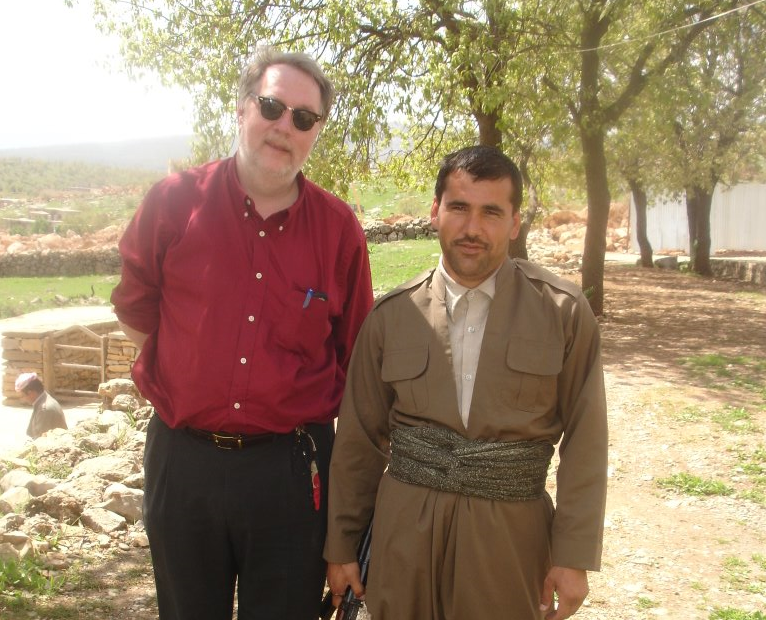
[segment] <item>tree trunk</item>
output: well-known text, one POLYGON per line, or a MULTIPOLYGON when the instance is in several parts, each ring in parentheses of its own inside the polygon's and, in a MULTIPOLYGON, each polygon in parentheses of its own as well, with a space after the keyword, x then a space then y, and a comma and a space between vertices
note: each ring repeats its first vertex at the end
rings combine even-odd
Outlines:
POLYGON ((690 247, 689 251, 691 271, 700 275, 709 277, 713 275, 710 263, 711 240, 710 233, 710 215, 713 197, 712 192, 695 186, 686 189, 686 200, 690 247))
POLYGON ((487 113, 474 109, 473 114, 479 128, 479 143, 484 146, 490 146, 500 148, 502 141, 502 134, 498 127, 500 118, 498 113, 494 111, 487 113))
POLYGON ((535 185, 532 183, 527 164, 528 158, 523 154, 518 166, 522 177, 526 194, 528 207, 523 215, 520 230, 517 238, 510 241, 509 248, 509 256, 513 258, 521 258, 528 261, 528 252, 526 240, 537 213, 540 207, 535 185))
POLYGON ((654 266, 653 259, 653 250, 647 235, 647 195, 639 180, 628 178, 627 181, 631 190, 636 212, 636 223, 635 221, 637 240, 640 248, 641 266, 651 268, 654 266))
POLYGON ((581 141, 584 160, 588 206, 587 226, 582 264, 582 288, 595 315, 599 316, 603 314, 604 304, 604 290, 603 286, 606 245, 606 235, 611 197, 609 191, 603 133, 597 130, 591 131, 581 127, 581 141))

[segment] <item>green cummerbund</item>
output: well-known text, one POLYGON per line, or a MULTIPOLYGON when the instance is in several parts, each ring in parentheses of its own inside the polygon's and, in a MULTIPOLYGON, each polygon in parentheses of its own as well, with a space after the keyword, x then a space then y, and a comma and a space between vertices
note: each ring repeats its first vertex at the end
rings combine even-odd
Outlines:
POLYGON ((389 475, 401 482, 423 486, 439 490, 487 499, 509 501, 524 501, 543 497, 548 469, 555 448, 549 443, 528 441, 498 442, 468 439, 451 429, 428 427, 399 427, 391 432, 391 458, 388 468, 389 475))

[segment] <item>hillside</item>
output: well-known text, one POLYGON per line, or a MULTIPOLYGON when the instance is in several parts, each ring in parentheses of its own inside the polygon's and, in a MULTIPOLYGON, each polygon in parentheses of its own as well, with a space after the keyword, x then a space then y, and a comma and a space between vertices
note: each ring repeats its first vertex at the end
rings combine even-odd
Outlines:
POLYGON ((192 136, 169 136, 165 137, 116 142, 72 144, 10 149, 0 149, 0 158, 43 160, 50 162, 79 162, 119 168, 128 168, 161 172, 167 172, 169 161, 187 159, 191 154, 192 136))

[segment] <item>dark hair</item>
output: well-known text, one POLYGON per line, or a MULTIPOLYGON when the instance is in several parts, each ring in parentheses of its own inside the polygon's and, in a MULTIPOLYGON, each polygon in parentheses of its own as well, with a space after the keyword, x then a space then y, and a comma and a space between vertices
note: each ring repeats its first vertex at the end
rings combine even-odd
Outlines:
POLYGON ((493 147, 479 145, 464 148, 448 155, 442 160, 435 187, 435 195, 437 202, 440 202, 445 188, 447 179, 450 174, 459 170, 463 170, 478 180, 494 180, 509 178, 512 183, 512 192, 510 197, 514 213, 520 209, 523 198, 523 183, 520 171, 514 162, 498 149, 493 147))
POLYGON ((44 392, 44 387, 42 383, 39 378, 35 378, 27 384, 23 390, 22 389, 23 393, 32 392, 36 392, 34 393, 40 394, 44 392))
POLYGON ((238 108, 242 108, 248 95, 255 87, 270 66, 282 64, 291 66, 309 75, 319 85, 322 109, 320 112, 324 120, 328 117, 335 97, 335 90, 332 83, 326 76, 317 62, 307 54, 282 52, 270 46, 262 46, 257 48, 250 62, 241 72, 238 90, 238 108))

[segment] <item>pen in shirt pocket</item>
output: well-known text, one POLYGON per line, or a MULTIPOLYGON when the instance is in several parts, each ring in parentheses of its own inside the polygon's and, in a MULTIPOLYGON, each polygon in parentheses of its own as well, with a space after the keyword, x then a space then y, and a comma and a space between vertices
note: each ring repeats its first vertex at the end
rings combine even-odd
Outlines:
POLYGON ((303 307, 304 309, 308 307, 312 299, 316 299, 322 301, 327 301, 328 298, 326 293, 309 288, 306 293, 306 296, 303 303, 303 307))

